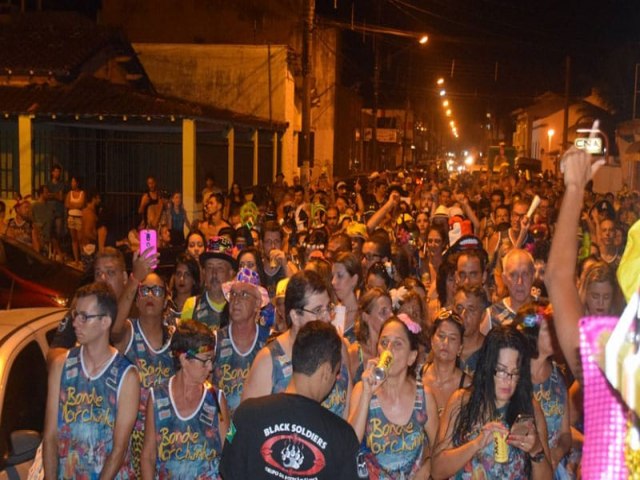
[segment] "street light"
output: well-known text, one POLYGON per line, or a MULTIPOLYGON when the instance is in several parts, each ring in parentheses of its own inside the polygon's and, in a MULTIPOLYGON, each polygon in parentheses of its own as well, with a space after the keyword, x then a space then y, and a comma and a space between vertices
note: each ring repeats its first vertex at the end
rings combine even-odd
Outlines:
POLYGON ((445 108, 449 106, 449 102, 448 100, 444 100, 442 103, 443 107, 445 107, 445 108))
POLYGON ((439 95, 442 97, 446 95, 446 91, 443 89, 442 89, 439 91, 439 95))
POLYGON ((418 41, 422 46, 428 42, 428 37, 427 35, 423 35, 418 41))
POLYGON ((551 151, 551 147, 552 137, 554 136, 555 132, 556 131, 552 128, 550 128, 547 133, 548 137, 548 152, 551 151))
POLYGON ((446 116, 451 116, 452 112, 451 109, 447 109, 445 113, 446 113, 446 116))
POLYGON ((439 78, 436 83, 438 84, 436 85, 442 85, 444 84, 444 80, 443 78, 439 78))

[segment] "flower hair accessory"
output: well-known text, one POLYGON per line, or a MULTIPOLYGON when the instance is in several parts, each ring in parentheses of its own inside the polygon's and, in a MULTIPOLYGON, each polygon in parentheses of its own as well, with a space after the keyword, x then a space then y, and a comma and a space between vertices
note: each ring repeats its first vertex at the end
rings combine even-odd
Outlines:
POLYGON ((408 294, 408 290, 403 286, 396 289, 390 289, 389 293, 392 301, 392 306, 395 311, 400 308, 401 303, 404 299, 404 297, 408 294))
POLYGON ((397 318, 406 326, 408 330, 414 334, 416 334, 420 333, 422 329, 420 325, 414 321, 405 313, 401 313, 397 315, 397 318))

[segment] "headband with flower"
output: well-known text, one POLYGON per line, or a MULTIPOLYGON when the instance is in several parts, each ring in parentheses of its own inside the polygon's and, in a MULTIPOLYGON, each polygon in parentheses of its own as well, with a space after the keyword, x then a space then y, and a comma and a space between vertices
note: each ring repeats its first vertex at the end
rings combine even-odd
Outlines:
POLYGON ((419 334, 422 329, 420 325, 416 322, 411 319, 406 313, 401 313, 395 316, 406 326, 408 330, 414 334, 419 334))

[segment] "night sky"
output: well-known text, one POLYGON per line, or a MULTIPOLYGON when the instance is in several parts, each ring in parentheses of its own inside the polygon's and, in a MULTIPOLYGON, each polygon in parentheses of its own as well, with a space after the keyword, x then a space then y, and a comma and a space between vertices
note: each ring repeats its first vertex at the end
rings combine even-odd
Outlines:
MULTIPOLYGON (((571 56, 571 95, 575 97, 588 95, 592 87, 597 87, 614 108, 620 119, 629 119, 632 105, 635 62, 640 62, 640 1, 616 0, 589 1, 507 0, 317 0, 317 12, 320 17, 378 25, 429 34, 428 46, 420 47, 404 38, 389 36, 379 36, 382 65, 381 102, 390 106, 402 105, 408 94, 415 109, 429 111, 437 101, 435 79, 445 77, 447 89, 461 124, 476 125, 489 112, 508 120, 510 110, 531 104, 535 96, 548 91, 564 94, 565 58, 571 56)), ((370 100, 373 66, 372 37, 347 31, 344 36, 342 81, 346 84, 358 89, 370 100)))

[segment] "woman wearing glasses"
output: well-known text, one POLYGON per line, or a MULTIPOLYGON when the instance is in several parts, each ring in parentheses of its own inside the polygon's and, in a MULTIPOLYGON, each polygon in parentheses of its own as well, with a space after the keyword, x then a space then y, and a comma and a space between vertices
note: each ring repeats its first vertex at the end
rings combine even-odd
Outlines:
POLYGON ((215 335, 203 324, 193 320, 184 320, 177 328, 171 340, 170 348, 176 372, 168 381, 151 389, 147 404, 146 427, 142 460, 142 479, 147 480, 173 478, 219 479, 218 467, 225 435, 229 426, 229 416, 224 395, 206 382, 213 369, 215 349, 215 335))
POLYGON ((424 386, 432 391, 437 404, 438 416, 441 417, 451 395, 458 389, 470 386, 472 380, 458 366, 458 359, 462 351, 462 345, 464 333, 463 320, 455 313, 450 310, 443 310, 433 322, 431 337, 431 350, 430 355, 422 371, 422 381, 424 386))
POLYGON ((523 335, 513 326, 503 326, 492 329, 485 340, 471 388, 458 390, 452 395, 442 416, 443 421, 438 432, 438 440, 434 453, 431 473, 434 479, 452 478, 456 479, 497 478, 506 480, 527 479, 550 479, 552 475, 546 438, 547 434, 544 416, 538 403, 534 401, 531 378, 529 348, 523 335), (525 424, 526 429, 509 432, 519 414, 532 416, 533 420, 525 424), (496 444, 501 449, 503 440, 507 445, 507 457, 504 463, 496 461, 496 444))
POLYGON ((360 382, 353 389, 349 421, 363 446, 358 471, 366 469, 370 479, 375 480, 418 479, 425 480, 429 478, 431 466, 430 453, 438 426, 438 418, 435 400, 431 392, 416 381, 415 372, 418 350, 420 326, 404 313, 386 320, 382 326, 377 345, 378 356, 392 354, 392 359, 382 379, 373 373, 378 359, 370 360, 360 382))
POLYGON ((140 407, 132 435, 131 446, 131 461, 138 477, 140 470, 140 458, 144 436, 145 420, 145 412, 150 389, 166 381, 174 372, 174 365, 169 347, 170 343, 170 332, 163 320, 163 313, 167 304, 167 296, 166 285, 161 277, 150 271, 154 260, 150 258, 134 264, 134 270, 119 301, 117 320, 112 328, 111 339, 115 347, 137 366, 140 377, 141 393, 140 407), (126 318, 129 311, 135 297, 139 315, 137 319, 126 318), (143 279, 140 283, 139 278, 143 279))

